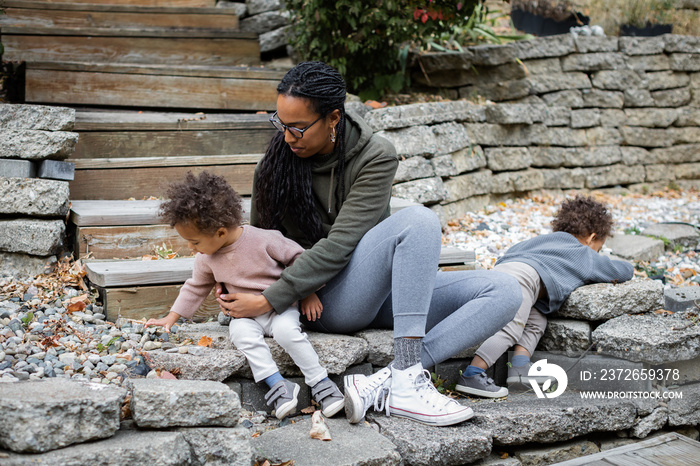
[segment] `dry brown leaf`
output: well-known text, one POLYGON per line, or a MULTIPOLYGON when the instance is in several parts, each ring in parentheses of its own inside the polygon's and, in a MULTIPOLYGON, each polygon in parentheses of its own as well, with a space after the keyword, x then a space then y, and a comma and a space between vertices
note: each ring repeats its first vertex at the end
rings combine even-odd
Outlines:
POLYGON ((328 427, 323 418, 321 411, 316 411, 312 416, 312 427, 310 431, 310 437, 313 439, 318 439, 324 441, 331 441, 331 436, 328 427))
POLYGON ((500 455, 501 460, 502 459, 507 459, 509 456, 510 455, 506 452, 505 452, 500 455))
POLYGON ((143 255, 142 257, 142 261, 158 260, 157 259, 157 257, 152 255, 143 255))
POLYGON ((166 370, 162 370, 158 375, 158 378, 163 379, 168 379, 177 380, 177 378, 170 372, 166 370))
POLYGON ((260 433, 258 432, 256 432, 251 435, 252 438, 256 438, 260 436, 260 433))
POLYGON ((658 309, 654 311, 652 311, 656 314, 668 315, 673 314, 673 312, 663 309, 658 309))
POLYGON ((213 341, 212 338, 209 337, 205 335, 201 337, 197 344, 199 346, 207 347, 211 347, 213 341))
POLYGON ((317 409, 313 406, 308 406, 308 407, 301 409, 300 412, 304 414, 313 414, 316 410, 317 409))
POLYGON ((86 307, 86 304, 82 301, 78 301, 68 305, 66 308, 68 313, 70 314, 75 312, 79 312, 83 311, 86 307))

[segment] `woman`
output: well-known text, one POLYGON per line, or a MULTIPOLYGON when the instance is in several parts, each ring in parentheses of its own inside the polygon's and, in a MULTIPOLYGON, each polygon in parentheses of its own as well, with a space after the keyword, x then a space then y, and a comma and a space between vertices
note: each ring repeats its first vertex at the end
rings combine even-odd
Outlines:
POLYGON ((441 227, 435 214, 424 206, 411 207, 389 216, 391 188, 398 161, 394 147, 388 141, 373 134, 367 123, 344 110, 346 83, 336 70, 322 62, 302 62, 289 71, 278 86, 277 110, 270 120, 278 130, 255 172, 250 224, 270 229, 276 229, 308 249, 282 273, 281 278, 259 296, 239 294, 221 295, 218 303, 232 317, 252 317, 270 311, 284 312, 292 303, 315 291, 320 299, 324 310, 318 319, 305 323, 312 330, 349 334, 365 328, 394 328, 395 362, 371 376, 347 376, 345 381, 346 413, 351 423, 359 422, 372 404, 379 409, 386 399, 386 412, 432 425, 452 425, 472 417, 472 410, 437 392, 423 367, 430 367, 490 337, 512 319, 521 301, 518 283, 508 275, 480 271, 437 273, 441 244, 441 227))

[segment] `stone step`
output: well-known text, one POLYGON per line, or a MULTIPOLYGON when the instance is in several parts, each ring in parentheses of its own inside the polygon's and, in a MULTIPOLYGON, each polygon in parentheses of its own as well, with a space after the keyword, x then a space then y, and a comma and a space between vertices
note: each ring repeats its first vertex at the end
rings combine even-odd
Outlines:
POLYGON ((666 248, 671 250, 676 247, 691 248, 696 248, 700 239, 700 234, 697 228, 691 224, 681 223, 658 223, 645 228, 642 233, 643 235, 667 240, 666 248))
POLYGON ((0 384, 0 446, 13 451, 23 453, 41 453, 74 444, 110 437, 119 429, 121 404, 127 394, 126 390, 113 386, 53 379, 46 379, 41 381, 6 383, 0 384))
POLYGON ((638 235, 617 234, 613 237, 606 240, 605 246, 609 247, 615 255, 626 259, 638 261, 657 261, 659 257, 664 254, 664 243, 660 240, 638 235))

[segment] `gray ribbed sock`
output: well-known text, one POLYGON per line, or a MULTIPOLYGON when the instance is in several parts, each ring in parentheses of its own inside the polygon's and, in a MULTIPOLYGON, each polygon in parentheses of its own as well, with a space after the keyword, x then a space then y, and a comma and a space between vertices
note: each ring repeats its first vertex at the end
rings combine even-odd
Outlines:
POLYGON ((421 362, 422 338, 395 338, 394 342, 395 358, 393 364, 394 367, 399 370, 404 370, 421 362))

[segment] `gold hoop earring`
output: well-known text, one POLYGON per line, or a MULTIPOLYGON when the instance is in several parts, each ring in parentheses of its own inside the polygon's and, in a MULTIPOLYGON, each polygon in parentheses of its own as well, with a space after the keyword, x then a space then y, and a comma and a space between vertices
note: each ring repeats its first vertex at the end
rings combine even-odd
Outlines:
POLYGON ((330 138, 331 142, 334 143, 335 143, 336 139, 336 130, 334 126, 331 131, 330 138))

